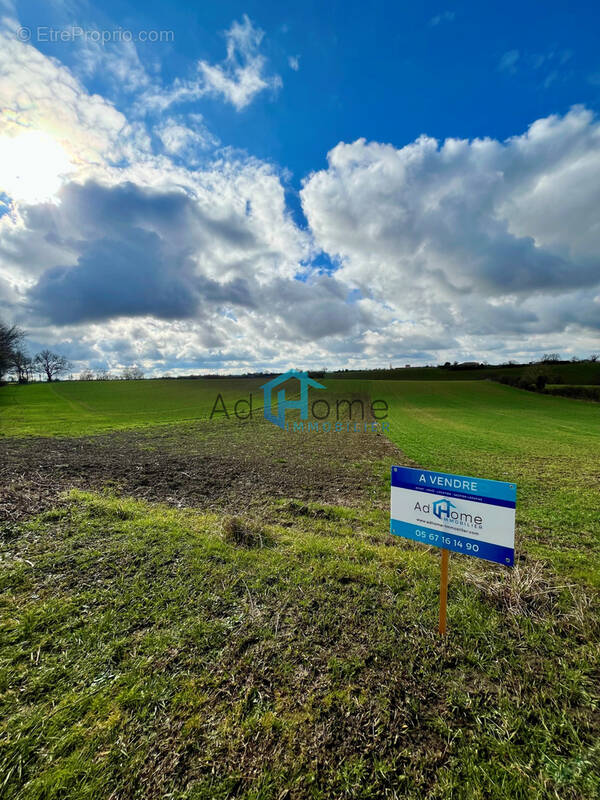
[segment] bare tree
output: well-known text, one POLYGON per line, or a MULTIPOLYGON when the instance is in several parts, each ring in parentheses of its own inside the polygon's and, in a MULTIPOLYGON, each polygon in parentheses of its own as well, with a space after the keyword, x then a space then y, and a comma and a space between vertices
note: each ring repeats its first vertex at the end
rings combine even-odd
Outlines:
POLYGON ((594 363, 595 363, 599 360, 600 356, 600 354, 596 353, 594 353, 590 355, 589 360, 594 363))
POLYGON ((79 374, 79 380, 82 381, 90 381, 94 379, 94 375, 91 369, 86 369, 79 374))
POLYGON ((97 370, 95 378, 98 381, 103 381, 110 380, 110 376, 107 369, 105 368, 101 368, 97 370))
POLYGON ((70 365, 66 357, 55 353, 46 348, 36 355, 35 359, 35 363, 46 375, 48 382, 52 382, 56 377, 69 369, 70 365))
POLYGON ((0 381, 11 368, 11 361, 15 351, 19 349, 22 344, 25 335, 24 331, 17 326, 9 326, 0 320, 0 381))
POLYGON ((12 354, 10 360, 10 368, 15 374, 19 383, 27 383, 31 378, 33 373, 34 367, 32 359, 21 350, 17 349, 12 354))
POLYGON ((137 365, 132 367, 126 368, 123 370, 122 377, 123 380, 140 380, 144 378, 144 373, 137 365))
POLYGON ((560 361, 560 355, 557 353, 547 353, 543 355, 542 360, 543 363, 552 363, 560 361))

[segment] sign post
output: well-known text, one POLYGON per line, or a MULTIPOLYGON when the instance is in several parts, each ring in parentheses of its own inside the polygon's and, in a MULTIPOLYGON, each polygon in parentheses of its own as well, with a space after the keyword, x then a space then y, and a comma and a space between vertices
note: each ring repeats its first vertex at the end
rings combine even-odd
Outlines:
POLYGON ((516 501, 516 484, 492 480, 393 466, 391 476, 391 515, 390 530, 392 534, 442 548, 441 571, 439 633, 445 636, 449 551, 458 552, 513 567, 514 561, 514 532, 516 501))
POLYGON ((448 571, 449 553, 448 549, 442 549, 441 571, 440 582, 440 598, 439 621, 439 634, 443 636, 446 634, 447 608, 448 571))

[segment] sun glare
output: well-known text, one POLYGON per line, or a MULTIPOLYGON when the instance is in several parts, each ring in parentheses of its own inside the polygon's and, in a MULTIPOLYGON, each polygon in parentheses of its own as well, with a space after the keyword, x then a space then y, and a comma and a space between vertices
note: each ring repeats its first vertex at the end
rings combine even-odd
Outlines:
POLYGON ((0 164, 2 165, 0 190, 14 200, 27 203, 44 202, 54 197, 62 185, 67 174, 72 171, 73 166, 64 148, 50 135, 41 131, 27 131, 14 136, 0 136, 0 164))

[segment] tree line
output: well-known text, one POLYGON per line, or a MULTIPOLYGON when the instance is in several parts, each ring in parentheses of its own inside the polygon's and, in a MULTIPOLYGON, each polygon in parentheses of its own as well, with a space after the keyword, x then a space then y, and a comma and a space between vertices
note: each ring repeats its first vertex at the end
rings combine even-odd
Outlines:
POLYGON ((10 326, 0 321, 0 381, 7 374, 13 374, 20 383, 26 383, 31 380, 36 372, 44 374, 49 382, 57 379, 60 375, 69 370, 70 364, 67 358, 48 349, 44 349, 31 358, 27 353, 24 346, 25 332, 16 325, 10 326))
MULTIPOLYGON (((29 356, 25 348, 25 331, 15 325, 10 326, 0 320, 0 383, 8 375, 13 376, 20 383, 27 383, 31 381, 36 373, 43 374, 49 383, 56 380, 71 370, 71 364, 65 356, 54 352, 47 348, 42 350, 33 356, 29 356)), ((79 380, 112 380, 116 379, 137 380, 144 378, 144 372, 135 366, 125 368, 120 376, 113 376, 104 369, 98 370, 95 374, 90 370, 86 370, 79 375, 79 380)))

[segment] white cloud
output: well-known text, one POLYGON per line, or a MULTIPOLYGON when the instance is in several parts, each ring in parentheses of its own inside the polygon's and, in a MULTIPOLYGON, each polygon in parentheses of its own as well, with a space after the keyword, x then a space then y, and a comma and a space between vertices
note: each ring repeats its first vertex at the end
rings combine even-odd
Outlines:
POLYGON ((299 70, 299 56, 290 56, 288 60, 289 65, 292 70, 297 71, 299 70))
POLYGON ((432 17, 429 24, 433 27, 437 26, 442 23, 447 22, 452 22, 455 18, 456 15, 454 11, 447 10, 432 17))
POLYGON ((88 39, 77 43, 77 51, 79 66, 78 72, 85 78, 100 75, 106 80, 112 81, 112 88, 118 92, 134 93, 148 88, 151 84, 152 80, 140 58, 135 45, 132 41, 124 40, 112 42, 96 42, 88 39))
POLYGON ((268 89, 277 90, 283 85, 280 75, 266 73, 267 60, 260 52, 260 46, 265 33, 253 25, 250 19, 244 15, 241 23, 234 20, 230 29, 225 33, 226 41, 226 58, 221 63, 211 64, 205 60, 200 60, 197 64, 198 77, 191 80, 176 79, 169 89, 150 89, 142 96, 140 107, 155 110, 164 110, 173 104, 193 101, 205 96, 220 96, 240 111, 248 106, 258 94, 268 89))
POLYGON ((17 15, 16 10, 16 5, 14 0, 0 0, 0 11, 7 15, 7 22, 9 19, 12 21, 16 20, 17 15))
POLYGON ((343 264, 336 277, 392 310, 396 319, 420 321, 447 336, 461 338, 466 332, 480 338, 478 348, 485 351, 485 337, 496 334, 517 335, 564 331, 569 326, 585 338, 585 331, 600 330, 600 307, 595 299, 600 293, 600 231, 595 214, 600 200, 600 123, 584 108, 574 108, 567 116, 537 120, 526 133, 503 142, 492 140, 447 140, 442 144, 425 136, 402 148, 359 140, 351 144, 340 144, 329 153, 329 169, 315 173, 307 180, 301 194, 303 207, 318 246, 343 264))
POLYGON ((516 66, 520 56, 519 50, 513 48, 512 50, 505 52, 501 57, 498 64, 498 70, 513 73, 516 71, 516 66))
MULTIPOLYGON (((31 45, 20 43, 9 31, 0 31, 0 106, 3 110, 0 120, 0 141, 17 159, 10 165, 16 175, 29 170, 36 164, 45 171, 50 182, 53 167, 57 177, 92 172, 107 165, 140 158, 143 153, 149 153, 149 139, 140 125, 132 124, 107 100, 96 94, 90 94, 71 72, 54 58, 46 57, 31 45), (49 143, 42 151, 39 146, 43 138, 49 143), (51 162, 40 163, 44 152, 51 162)), ((24 184, 22 197, 16 179, 11 186, 11 196, 16 199, 32 200, 30 182, 24 184)))
MULTIPOLYGON (((224 153, 201 170, 190 168, 190 151, 218 145, 199 114, 164 119, 155 131, 168 155, 154 155, 149 135, 139 122, 133 125, 106 99, 90 94, 65 66, 6 34, 0 50, 0 101, 4 109, 0 130, 0 153, 9 156, 10 171, 3 169, 3 189, 10 192, 10 212, 0 216, 0 296, 5 312, 36 332, 42 327, 53 341, 71 338, 70 331, 117 324, 130 329, 136 316, 185 317, 187 327, 197 325, 194 336, 199 345, 228 347, 242 336, 241 330, 256 329, 256 341, 270 347, 254 308, 271 308, 270 335, 288 336, 289 327, 282 311, 277 313, 276 284, 283 294, 310 255, 309 237, 295 226, 287 212, 281 179, 272 167, 253 159, 234 158, 224 153), (227 306, 238 304, 238 321, 224 321, 227 306), (171 161, 169 154, 186 155, 185 165, 171 161), (181 217, 167 213, 171 207, 180 208, 181 217)), ((311 294, 298 285, 296 300, 306 303, 311 294)))
POLYGON ((216 147, 219 143, 218 139, 206 128, 201 115, 191 113, 186 121, 167 118, 154 128, 155 132, 160 139, 166 152, 172 155, 184 156, 189 164, 197 163, 197 151, 204 151, 216 147), (192 123, 193 127, 188 124, 188 121, 192 123))
POLYGON ((282 84, 281 78, 276 75, 268 77, 264 71, 266 60, 258 51, 264 35, 263 31, 253 26, 245 14, 241 23, 235 22, 226 33, 227 45, 227 58, 221 65, 212 65, 204 61, 200 61, 198 67, 204 78, 206 91, 216 94, 220 94, 238 110, 243 109, 252 101, 256 94, 268 88, 280 88, 282 84))
POLYGON ((498 70, 514 75, 518 73, 527 80, 532 81, 540 88, 546 89, 558 82, 565 82, 573 76, 573 70, 567 65, 573 56, 573 51, 566 49, 554 49, 541 53, 524 52, 514 49, 504 53, 498 62, 498 70))
MULTIPOLYGON (((6 314, 31 331, 30 341, 62 348, 79 366, 141 364, 148 372, 310 367, 483 358, 532 357, 548 349, 584 353, 596 350, 600 323, 600 230, 596 219, 600 198, 600 131, 593 114, 582 108, 536 121, 527 132, 505 141, 448 139, 443 144, 424 136, 402 148, 362 141, 337 146, 329 153, 329 167, 308 177, 301 195, 309 229, 296 225, 285 203, 285 175, 264 162, 220 150, 200 115, 164 116, 154 128, 130 120, 105 98, 93 94, 62 64, 7 36, 0 47, 0 102, 7 111, 0 120, 0 153, 11 154, 3 175, 11 197, 10 212, 0 216, 0 301, 6 314), (329 255, 336 271, 326 276, 310 264, 322 249, 329 255)), ((253 64, 265 81, 259 34, 246 18, 228 32, 228 51, 221 75, 237 84, 176 83, 182 94, 217 92, 238 107, 257 96, 236 70, 253 64)), ((132 89, 145 98, 150 89, 142 77, 132 89)))
POLYGON ((13 317, 34 331, 43 329, 54 342, 84 339, 96 343, 85 358, 96 359, 99 345, 117 325, 131 344, 144 329, 149 350, 151 342, 183 372, 211 359, 216 353, 244 354, 249 367, 279 350, 283 359, 313 352, 318 341, 357 333, 370 317, 359 305, 346 304, 347 288, 333 277, 315 276, 302 283, 294 277, 311 252, 308 237, 295 226, 286 213, 283 189, 276 174, 260 163, 214 163, 213 168, 196 174, 195 191, 150 189, 131 184, 67 183, 59 193, 58 202, 21 207, 21 225, 0 233, 0 257, 9 278, 20 268, 21 284, 12 280, 13 294, 4 293, 4 305, 11 308, 13 317), (184 343, 176 332, 182 329, 188 332, 184 343), (147 332, 160 329, 160 336, 147 332))

